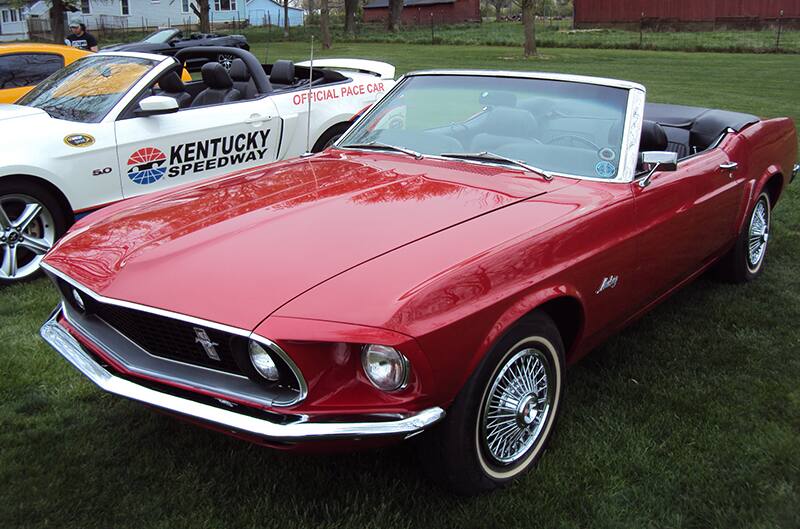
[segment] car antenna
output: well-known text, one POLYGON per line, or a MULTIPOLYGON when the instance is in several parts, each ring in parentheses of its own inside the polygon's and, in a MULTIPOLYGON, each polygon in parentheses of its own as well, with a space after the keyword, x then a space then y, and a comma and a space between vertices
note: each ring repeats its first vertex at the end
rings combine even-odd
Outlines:
POLYGON ((313 72, 314 48, 314 34, 311 37, 310 62, 309 73, 308 96, 307 128, 306 149, 305 156, 311 155, 310 137, 311 125, 312 95, 311 88, 312 90, 313 72))

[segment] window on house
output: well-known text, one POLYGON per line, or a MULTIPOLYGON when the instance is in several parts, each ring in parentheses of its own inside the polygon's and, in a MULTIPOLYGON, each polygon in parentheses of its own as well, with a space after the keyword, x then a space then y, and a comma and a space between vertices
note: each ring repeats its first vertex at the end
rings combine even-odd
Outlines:
POLYGON ((190 11, 190 0, 182 0, 181 9, 183 14, 184 13, 189 13, 190 11))
POLYGON ((90 0, 81 0, 81 13, 84 14, 90 14, 91 12, 90 0))
POLYGON ((236 11, 236 0, 215 0, 215 11, 236 11))
POLYGON ((2 10, 2 21, 3 23, 7 23, 10 21, 9 18, 9 11, 7 10, 2 10))
POLYGON ((10 9, 11 22, 17 22, 18 20, 18 10, 16 9, 12 9, 11 11, 10 9))
POLYGON ((121 13, 123 16, 131 14, 130 13, 129 4, 129 0, 121 0, 121 13))

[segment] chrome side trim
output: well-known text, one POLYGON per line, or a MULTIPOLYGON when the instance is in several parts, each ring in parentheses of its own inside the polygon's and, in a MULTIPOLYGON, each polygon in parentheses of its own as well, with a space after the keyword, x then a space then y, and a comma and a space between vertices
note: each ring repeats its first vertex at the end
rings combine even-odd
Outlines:
POLYGON ((77 369, 103 390, 124 397, 173 412, 205 421, 240 432, 252 434, 269 440, 289 442, 396 435, 410 436, 433 425, 445 416, 444 410, 436 406, 401 419, 375 422, 319 423, 301 421, 285 424, 279 424, 157 391, 115 376, 95 361, 83 348, 57 321, 60 310, 56 309, 41 328, 40 333, 43 339, 77 369))
POLYGON ((282 404, 282 406, 290 406, 298 403, 306 398, 308 391, 308 386, 300 370, 286 352, 278 345, 269 339, 251 331, 162 309, 106 297, 96 293, 55 268, 43 262, 39 266, 47 272, 57 277, 90 296, 98 302, 150 313, 164 317, 178 320, 204 327, 208 327, 254 340, 264 345, 281 357, 289 367, 298 381, 299 391, 297 399, 291 402, 282 404))

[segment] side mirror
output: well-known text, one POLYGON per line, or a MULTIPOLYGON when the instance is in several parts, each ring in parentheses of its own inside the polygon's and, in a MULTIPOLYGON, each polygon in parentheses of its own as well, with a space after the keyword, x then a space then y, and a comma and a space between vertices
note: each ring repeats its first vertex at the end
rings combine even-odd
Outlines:
POLYGON ((643 188, 648 186, 652 178, 653 174, 657 171, 667 171, 669 172, 676 171, 678 167, 678 157, 677 153, 668 151, 647 151, 641 153, 640 158, 641 165, 649 172, 643 179, 639 181, 639 185, 643 188))
POLYGON ((134 114, 138 117, 143 117, 166 114, 177 112, 179 110, 179 106, 177 102, 174 98, 165 96, 149 96, 140 101, 139 108, 134 111, 134 114))

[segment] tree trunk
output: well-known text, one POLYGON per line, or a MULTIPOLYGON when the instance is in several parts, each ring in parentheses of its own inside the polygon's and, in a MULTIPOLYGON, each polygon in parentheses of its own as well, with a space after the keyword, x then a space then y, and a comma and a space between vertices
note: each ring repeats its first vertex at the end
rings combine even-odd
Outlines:
POLYGON ((210 22, 210 3, 207 1, 198 1, 196 6, 195 3, 190 3, 190 8, 198 18, 199 31, 202 33, 211 33, 210 22))
POLYGON ((283 5, 284 9, 284 37, 289 37, 289 0, 285 0, 283 5))
POLYGON ((529 57, 537 54, 535 34, 535 4, 534 0, 523 0, 522 5, 522 14, 524 29, 524 56, 529 57))
POLYGON ((330 49, 331 47, 330 19, 329 6, 329 0, 321 0, 320 26, 322 45, 323 49, 330 49))
POLYGON ((502 7, 500 3, 496 2, 494 5, 495 9, 495 22, 500 21, 501 15, 501 11, 502 7))
POLYGON ((359 0, 344 0, 345 13, 344 30, 346 34, 353 35, 355 32, 355 27, 356 19, 355 21, 356 11, 358 6, 359 0))
POLYGON ((389 0, 389 14, 388 18, 387 29, 392 32, 397 33, 400 28, 401 15, 403 7, 403 0, 389 0))
POLYGON ((54 42, 61 44, 64 44, 66 34, 65 33, 64 21, 65 7, 62 0, 52 0, 52 6, 49 12, 51 29, 54 42))

